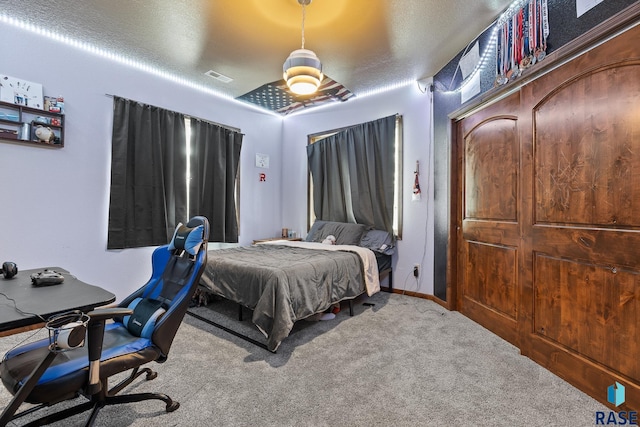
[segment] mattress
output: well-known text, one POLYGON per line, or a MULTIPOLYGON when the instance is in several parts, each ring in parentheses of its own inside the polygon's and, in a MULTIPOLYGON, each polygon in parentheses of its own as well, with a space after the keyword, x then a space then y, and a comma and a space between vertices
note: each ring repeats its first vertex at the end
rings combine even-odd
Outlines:
POLYGON ((253 310, 252 321, 266 337, 268 350, 275 351, 282 340, 288 336, 295 322, 328 309, 332 304, 356 297, 365 292, 370 296, 380 290, 376 257, 372 250, 350 245, 326 245, 310 242, 275 241, 253 246, 210 251, 201 282, 212 293, 238 303, 253 310))

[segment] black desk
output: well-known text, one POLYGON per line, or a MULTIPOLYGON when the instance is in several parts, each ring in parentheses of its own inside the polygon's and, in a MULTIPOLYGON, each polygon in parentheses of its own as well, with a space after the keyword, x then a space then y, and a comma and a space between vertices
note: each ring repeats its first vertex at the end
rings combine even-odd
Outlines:
POLYGON ((40 272, 46 268, 21 271, 14 277, 8 280, 0 275, 0 292, 15 300, 17 307, 26 314, 22 314, 16 310, 13 302, 0 295, 0 336, 6 335, 8 331, 44 322, 36 314, 46 319, 53 315, 72 310, 88 311, 115 301, 115 295, 99 287, 87 284, 77 279, 64 269, 57 267, 45 267, 56 271, 64 275, 63 283, 56 285, 40 287, 33 286, 30 277, 32 273, 40 272))

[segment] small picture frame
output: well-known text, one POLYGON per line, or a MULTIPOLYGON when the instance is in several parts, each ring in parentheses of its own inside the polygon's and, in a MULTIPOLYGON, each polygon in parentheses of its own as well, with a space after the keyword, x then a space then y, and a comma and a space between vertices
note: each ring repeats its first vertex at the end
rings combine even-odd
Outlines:
POLYGON ((44 96, 44 110, 46 111, 58 113, 63 114, 64 112, 64 97, 56 97, 44 96))

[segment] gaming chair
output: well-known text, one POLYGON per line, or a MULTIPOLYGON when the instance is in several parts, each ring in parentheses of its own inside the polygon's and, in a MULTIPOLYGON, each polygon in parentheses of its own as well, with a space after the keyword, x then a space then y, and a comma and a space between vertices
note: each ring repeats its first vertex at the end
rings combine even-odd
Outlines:
POLYGON ((30 422, 28 425, 45 425, 92 409, 86 425, 92 425, 102 406, 155 399, 164 401, 167 413, 177 410, 180 404, 162 393, 117 394, 143 373, 149 381, 158 375, 149 368, 139 369, 143 365, 153 361, 161 363, 167 359, 171 345, 197 287, 206 262, 209 224, 205 217, 198 216, 192 218, 187 224, 178 226, 170 243, 155 249, 152 255, 152 275, 147 283, 120 303, 119 307, 99 309, 80 315, 76 321, 66 325, 59 318, 48 322, 51 337, 10 350, 0 364, 0 376, 4 385, 14 396, 0 417, 0 427, 10 421, 63 401, 83 396, 89 401, 30 422), (109 390, 108 382, 110 376, 132 369, 131 375, 109 390), (15 414, 23 402, 33 403, 34 407, 15 414))

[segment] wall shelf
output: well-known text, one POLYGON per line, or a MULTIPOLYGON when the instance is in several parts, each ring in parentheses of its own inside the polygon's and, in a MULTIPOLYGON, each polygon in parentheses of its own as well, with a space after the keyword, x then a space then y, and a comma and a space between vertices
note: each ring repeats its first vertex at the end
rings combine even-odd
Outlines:
POLYGON ((0 142, 19 144, 24 144, 48 148, 60 148, 64 147, 64 114, 60 113, 47 111, 5 102, 0 102, 0 142), (50 129, 53 134, 53 139, 48 142, 39 140, 36 135, 36 131, 39 127, 50 129))

